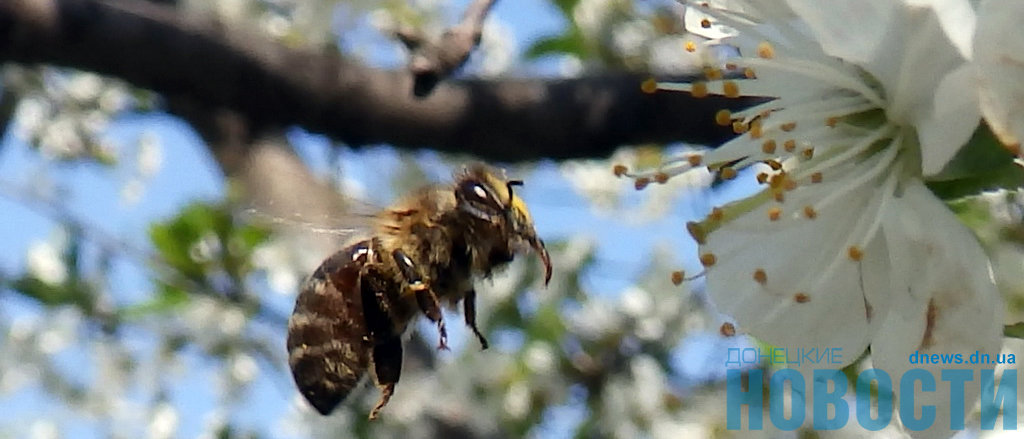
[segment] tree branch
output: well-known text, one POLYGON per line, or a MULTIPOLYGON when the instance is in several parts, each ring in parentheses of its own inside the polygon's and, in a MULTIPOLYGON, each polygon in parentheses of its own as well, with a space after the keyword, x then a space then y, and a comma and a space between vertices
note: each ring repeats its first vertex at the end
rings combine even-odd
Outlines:
POLYGON ((497 0, 474 0, 467 8, 459 24, 448 29, 437 38, 429 38, 416 29, 404 28, 398 30, 395 34, 410 51, 408 65, 409 70, 414 76, 413 95, 421 98, 430 94, 438 83, 463 65, 480 42, 484 20, 497 0))
POLYGON ((355 146, 386 143, 402 148, 429 148, 446 152, 469 153, 488 159, 504 161, 608 156, 619 145, 655 142, 717 143, 733 136, 730 129, 712 124, 715 112, 722 108, 735 109, 751 105, 758 99, 694 98, 685 93, 641 93, 642 74, 612 73, 574 79, 473 80, 442 83, 427 99, 417 99, 409 94, 412 80, 409 73, 372 69, 332 53, 315 53, 286 47, 259 35, 177 13, 175 8, 148 2, 105 0, 4 0, 0 2, 0 61, 54 64, 111 75, 162 94, 169 102, 184 101, 205 107, 233 109, 248 118, 251 127, 261 131, 296 125, 355 146))

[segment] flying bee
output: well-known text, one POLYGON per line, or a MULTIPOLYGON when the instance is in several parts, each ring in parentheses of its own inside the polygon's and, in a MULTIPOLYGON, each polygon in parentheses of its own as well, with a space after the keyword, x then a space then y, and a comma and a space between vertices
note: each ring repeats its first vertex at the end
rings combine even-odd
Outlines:
POLYGON ((552 268, 544 243, 537 237, 527 206, 512 190, 523 182, 506 179, 503 173, 483 165, 473 165, 457 175, 454 184, 424 188, 402 199, 376 216, 373 237, 356 242, 327 258, 302 285, 288 327, 287 346, 290 366, 298 389, 318 412, 326 416, 355 388, 364 374, 372 368, 372 378, 382 394, 368 417, 375 419, 391 397, 399 378, 403 358, 401 336, 420 311, 438 327, 440 349, 447 349, 447 336, 440 306, 442 299, 454 304, 462 301, 465 322, 486 350, 487 342, 476 326, 474 278, 491 276, 493 271, 511 262, 517 252, 533 249, 539 255, 545 267, 545 285, 550 280, 552 268))

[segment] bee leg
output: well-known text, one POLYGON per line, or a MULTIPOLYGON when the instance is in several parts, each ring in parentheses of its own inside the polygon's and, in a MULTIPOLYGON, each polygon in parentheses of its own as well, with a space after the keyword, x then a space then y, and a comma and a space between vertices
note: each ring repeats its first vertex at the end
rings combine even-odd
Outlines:
POLYGON ((381 392, 381 396, 369 415, 369 419, 373 420, 377 418, 382 408, 387 405, 394 391, 395 385, 398 381, 400 376, 402 360, 402 347, 400 338, 396 337, 392 337, 382 344, 375 345, 373 352, 373 361, 375 368, 376 384, 381 392))
POLYGON ((371 357, 374 368, 374 382, 381 392, 380 399, 369 414, 369 419, 376 419, 393 394, 396 383, 399 381, 402 361, 402 348, 400 336, 395 333, 389 314, 391 300, 386 292, 395 288, 394 281, 373 265, 365 265, 360 274, 360 290, 367 332, 373 344, 371 357))
POLYGON ((476 294, 475 290, 471 289, 465 293, 464 302, 464 316, 466 325, 471 328, 471 329, 478 339, 481 345, 482 350, 486 350, 489 346, 486 339, 479 330, 476 324, 476 311, 475 302, 476 294))
POLYGON ((401 249, 397 249, 392 252, 392 256, 409 286, 409 289, 414 292, 419 307, 424 314, 433 322, 437 324, 440 337, 438 349, 447 350, 447 333, 439 301, 436 295, 423 280, 421 276, 410 258, 401 249))
POLYGON ((418 305, 423 312, 431 321, 436 323, 439 331, 440 337, 438 348, 440 350, 448 350, 447 341, 447 334, 445 324, 443 320, 440 304, 434 292, 428 288, 424 288, 415 292, 418 305))

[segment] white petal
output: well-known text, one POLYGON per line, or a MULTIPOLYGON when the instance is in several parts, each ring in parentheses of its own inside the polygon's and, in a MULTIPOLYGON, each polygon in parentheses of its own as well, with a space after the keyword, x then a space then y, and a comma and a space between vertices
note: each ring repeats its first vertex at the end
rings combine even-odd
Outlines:
POLYGON ((871 0, 854 2, 843 0, 787 0, 788 5, 804 20, 827 54, 858 64, 866 63, 875 58, 879 52, 884 49, 883 45, 895 12, 896 2, 889 0, 871 0))
MULTIPOLYGON (((707 272, 708 291, 719 311, 734 317, 741 328, 755 337, 776 346, 797 348, 842 349, 844 364, 854 361, 865 348, 876 319, 870 319, 866 303, 873 298, 865 296, 864 278, 874 276, 885 278, 887 261, 866 263, 849 260, 848 249, 853 245, 864 251, 864 259, 884 257, 884 252, 874 251, 882 244, 875 237, 880 220, 879 213, 887 196, 879 179, 868 179, 851 188, 851 182, 879 160, 871 160, 857 165, 849 164, 845 170, 833 169, 827 172, 824 183, 802 185, 787 193, 784 203, 767 202, 732 220, 710 233, 701 249, 701 254, 714 254, 716 262, 707 272), (817 211, 815 220, 804 217, 804 207, 819 204, 826 198, 848 188, 845 193, 817 211), (782 208, 783 212, 776 221, 770 221, 771 208, 782 208), (763 284, 754 279, 757 270, 763 270, 766 280, 763 284), (883 272, 869 273, 864 269, 870 266, 883 272)), ((752 203, 752 198, 737 203, 752 203)))
POLYGON ((1005 145, 1019 145, 1024 137, 1024 33, 1020 32, 1020 25, 1024 20, 1024 1, 1009 1, 989 0, 982 2, 979 10, 978 25, 974 46, 975 50, 974 58, 978 66, 981 110, 990 127, 1005 145))
POLYGON ((922 151, 922 171, 925 176, 937 174, 970 138, 979 123, 978 99, 971 84, 974 80, 974 68, 969 65, 964 65, 947 75, 936 90, 932 112, 921 114, 921 118, 914 124, 917 128, 922 151))
POLYGON ((987 258, 973 234, 918 180, 912 180, 903 194, 884 215, 883 233, 887 242, 892 267, 890 309, 871 345, 874 366, 887 372, 896 384, 909 369, 922 368, 931 372, 936 381, 936 392, 915 392, 915 406, 936 405, 936 420, 928 430, 911 433, 918 437, 949 437, 950 385, 942 380, 941 369, 973 369, 973 382, 967 383, 965 404, 969 408, 978 396, 979 369, 995 367, 991 365, 950 364, 912 364, 909 360, 911 354, 960 354, 966 364, 970 355, 978 351, 994 357, 999 351, 1002 328, 1002 302, 989 273, 987 258))
POLYGON ((941 26, 947 37, 965 59, 971 58, 973 41, 976 24, 976 14, 970 2, 963 0, 904 0, 908 5, 928 8, 934 11, 941 26))

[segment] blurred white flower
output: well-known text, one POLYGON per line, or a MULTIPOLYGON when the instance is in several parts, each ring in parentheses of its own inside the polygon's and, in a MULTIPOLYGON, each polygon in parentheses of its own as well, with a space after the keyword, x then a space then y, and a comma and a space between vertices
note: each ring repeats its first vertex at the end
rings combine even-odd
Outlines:
POLYGON ((163 439, 176 437, 176 433, 179 421, 179 416, 177 410, 171 405, 167 403, 161 403, 156 406, 149 423, 148 432, 149 439, 163 439))
POLYGON ((26 263, 28 272, 32 275, 45 283, 53 285, 61 284, 66 281, 69 274, 68 268, 64 263, 62 256, 63 248, 66 244, 66 237, 59 237, 56 242, 48 241, 40 241, 34 242, 29 246, 26 263))
POLYGON ((1021 143, 1024 138, 1024 72, 1024 39, 1019 31, 1021 22, 1024 18, 1024 2, 1014 1, 985 0, 980 2, 977 31, 974 42, 974 58, 976 70, 970 72, 977 75, 980 92, 980 109, 989 126, 1004 144, 1018 155, 1022 154, 1021 143))
MULTIPOLYGON (((974 96, 962 68, 970 58, 975 13, 968 1, 733 1, 725 8, 694 4, 686 22, 698 22, 693 30, 739 48, 741 55, 704 68, 708 80, 666 88, 688 90, 696 96, 707 94, 768 96, 776 99, 734 114, 724 110, 717 115, 718 123, 731 124, 740 136, 697 159, 689 158, 657 172, 671 177, 703 164, 726 180, 737 177, 737 171, 759 163, 768 166, 756 179, 767 187, 758 194, 712 211, 705 221, 687 226, 700 245, 700 261, 706 268, 709 293, 719 310, 734 317, 744 330, 769 343, 784 347, 843 349, 842 366, 853 361, 870 345, 875 364, 896 377, 909 368, 910 353, 998 353, 1002 327, 1002 303, 990 275, 986 256, 972 233, 924 186, 923 179, 940 171, 979 126, 974 96)), ((940 391, 923 397, 939 407, 937 420, 949 411, 949 396, 940 391)), ((943 434, 940 421, 924 434, 943 434)))

